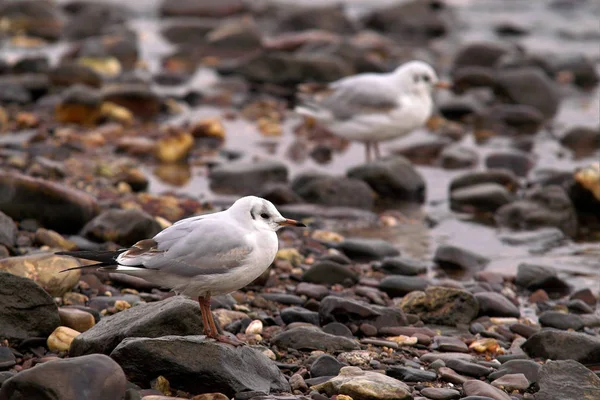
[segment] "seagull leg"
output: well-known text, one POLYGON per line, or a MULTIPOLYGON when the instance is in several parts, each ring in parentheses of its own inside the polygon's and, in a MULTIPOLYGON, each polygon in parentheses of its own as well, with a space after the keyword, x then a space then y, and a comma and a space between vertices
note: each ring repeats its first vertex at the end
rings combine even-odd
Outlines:
POLYGON ((379 147, 379 142, 374 142, 373 144, 375 156, 375 159, 377 159, 381 158, 381 155, 379 147))
POLYGON ((371 160, 371 142, 365 142, 366 157, 366 161, 368 164, 371 160))
POLYGON ((208 319, 208 315, 212 315, 210 311, 210 299, 209 302, 208 313, 206 310, 206 298, 202 296, 199 296, 198 299, 199 304, 202 318, 204 333, 207 337, 212 337, 211 326, 208 319))
POLYGON ((238 346, 245 345, 245 343, 235 338, 230 337, 223 334, 220 334, 214 320, 210 306, 210 294, 207 294, 204 298, 205 303, 206 313, 207 322, 211 332, 208 337, 212 338, 219 342, 226 343, 234 346, 238 346))

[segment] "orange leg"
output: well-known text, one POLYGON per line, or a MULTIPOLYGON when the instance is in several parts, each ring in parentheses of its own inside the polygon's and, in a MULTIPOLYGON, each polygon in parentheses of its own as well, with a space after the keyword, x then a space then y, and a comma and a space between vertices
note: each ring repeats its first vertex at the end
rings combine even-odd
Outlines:
POLYGON ((366 161, 368 164, 371 160, 371 142, 365 142, 366 157, 366 161))
POLYGON ((379 147, 379 142, 374 142, 373 144, 375 156, 376 160, 377 159, 381 158, 381 155, 379 147))
POLYGON ((198 300, 201 312, 202 319, 204 331, 204 334, 208 337, 212 337, 212 328, 208 318, 208 314, 212 316, 210 309, 210 298, 199 296, 198 300), (207 309, 207 303, 208 305, 208 312, 207 309))
POLYGON ((216 325, 211 311, 210 302, 210 294, 203 297, 199 297, 199 302, 203 319, 203 323, 205 326, 205 333, 208 338, 214 339, 220 342, 227 343, 236 346, 244 345, 245 343, 238 340, 219 333, 218 329, 216 325))

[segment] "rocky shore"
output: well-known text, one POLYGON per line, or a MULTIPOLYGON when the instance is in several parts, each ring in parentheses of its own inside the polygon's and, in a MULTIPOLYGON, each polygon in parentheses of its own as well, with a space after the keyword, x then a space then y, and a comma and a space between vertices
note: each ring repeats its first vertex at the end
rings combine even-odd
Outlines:
POLYGON ((500 1, 409 1, 370 7, 265 2, 172 0, 155 2, 0 0, 0 337, 0 400, 26 399, 155 400, 403 400, 567 400, 600 398, 600 249, 600 119, 598 6, 589 2, 518 2, 510 9, 500 1), (280 230, 278 256, 265 274, 241 291, 213 298, 212 309, 218 325, 249 345, 237 347, 205 339, 198 303, 138 278, 91 270, 58 271, 82 265, 83 261, 53 254, 61 250, 116 250, 150 237, 183 217, 218 211, 248 193, 270 199, 285 216, 305 222, 307 230, 280 230), (385 158, 364 164, 361 147, 336 137, 291 113, 297 83, 326 82, 364 71, 384 72, 414 57, 430 62, 453 87, 436 94, 436 114, 414 138, 384 145, 385 158), (580 23, 563 23, 565 13, 580 23))

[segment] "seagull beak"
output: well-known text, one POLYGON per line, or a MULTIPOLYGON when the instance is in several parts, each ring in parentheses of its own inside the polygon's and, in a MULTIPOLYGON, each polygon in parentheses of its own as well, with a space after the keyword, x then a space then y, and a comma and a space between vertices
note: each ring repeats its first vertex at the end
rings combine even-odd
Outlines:
POLYGON ((450 82, 444 81, 439 81, 433 85, 436 86, 434 87, 441 89, 449 89, 453 86, 452 85, 450 82))
POLYGON ((306 227, 306 225, 298 221, 291 219, 286 219, 284 220, 279 222, 279 225, 282 226, 291 226, 302 227, 306 227))

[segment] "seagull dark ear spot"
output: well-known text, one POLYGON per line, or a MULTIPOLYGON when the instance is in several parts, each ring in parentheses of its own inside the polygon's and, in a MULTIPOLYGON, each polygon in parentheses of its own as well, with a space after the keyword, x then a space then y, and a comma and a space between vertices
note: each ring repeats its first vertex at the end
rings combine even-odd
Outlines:
POLYGON ((251 212, 253 211, 250 211, 251 218, 254 220, 256 219, 255 215, 251 212))
POLYGON ((416 84, 419 80, 419 75, 414 75, 413 78, 413 80, 416 84))

